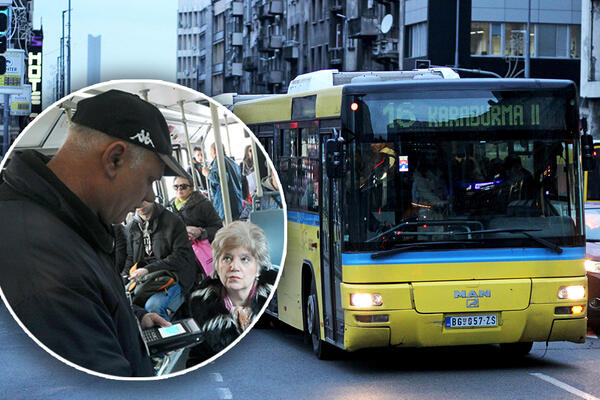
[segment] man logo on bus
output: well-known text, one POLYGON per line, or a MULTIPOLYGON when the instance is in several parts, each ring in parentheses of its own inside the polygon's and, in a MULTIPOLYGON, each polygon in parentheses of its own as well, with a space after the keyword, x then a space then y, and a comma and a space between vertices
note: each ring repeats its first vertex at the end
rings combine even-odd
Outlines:
POLYGON ((491 297, 491 290, 479 290, 479 292, 472 290, 468 291, 464 290, 463 291, 455 290, 454 293, 454 298, 466 298, 466 308, 474 308, 479 307, 479 298, 486 297, 491 297))

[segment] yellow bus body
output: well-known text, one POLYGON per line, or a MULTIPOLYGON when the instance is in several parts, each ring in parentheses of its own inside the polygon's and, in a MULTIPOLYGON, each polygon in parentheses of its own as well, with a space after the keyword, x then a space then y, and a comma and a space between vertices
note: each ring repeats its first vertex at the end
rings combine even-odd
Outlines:
MULTIPOLYGON (((586 336, 587 281, 583 258, 572 260, 547 260, 499 262, 460 262, 383 265, 375 262, 359 265, 342 265, 341 295, 344 320, 344 333, 343 348, 349 352, 364 348, 394 346, 419 347, 545 341, 566 341, 584 343, 586 336), (445 328, 444 317, 456 315, 493 314, 498 316, 498 327, 445 328), (472 290, 491 290, 495 296, 481 298, 478 309, 467 308, 465 298, 454 298, 455 287, 463 287, 472 290), (350 305, 350 295, 356 292, 381 294, 384 300, 382 306, 363 310, 350 305), (581 285, 586 288, 586 298, 576 301, 557 299, 560 286, 581 285), (556 314, 556 307, 569 307, 579 305, 584 306, 584 311, 577 315, 556 314), (388 322, 359 322, 360 316, 388 315, 388 322)), ((303 330, 302 272, 306 265, 311 265, 317 285, 321 339, 325 341, 320 250, 319 227, 290 220, 288 211, 288 237, 286 258, 277 290, 278 318, 292 327, 303 330)), ((290 121, 293 95, 278 95, 269 98, 244 102, 234 107, 234 112, 246 125, 274 124, 290 121)), ((342 86, 315 92, 304 92, 301 96, 317 95, 316 119, 323 118, 340 117, 342 86)))

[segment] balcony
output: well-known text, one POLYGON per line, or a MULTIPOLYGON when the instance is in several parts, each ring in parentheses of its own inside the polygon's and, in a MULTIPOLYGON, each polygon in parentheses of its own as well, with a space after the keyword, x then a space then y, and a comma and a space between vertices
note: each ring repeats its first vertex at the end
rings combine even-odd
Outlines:
POLYGON ((242 66, 243 70, 248 71, 253 71, 257 69, 258 65, 258 56, 245 56, 243 60, 243 64, 242 66))
POLYGON ((269 47, 272 49, 281 49, 283 46, 283 36, 279 35, 269 36, 269 47))
POLYGON ((242 46, 243 44, 243 40, 242 33, 236 32, 232 32, 230 35, 230 42, 232 46, 242 46))
POLYGON ((283 36, 279 35, 275 36, 265 36, 257 38, 257 43, 258 51, 263 52, 268 52, 273 51, 276 49, 281 49, 283 46, 283 36))
POLYGON ((371 17, 363 17, 351 19, 348 22, 348 32, 350 38, 371 38, 375 37, 380 34, 377 18, 371 17))
POLYGON ((262 5, 258 6, 258 10, 257 15, 258 19, 262 20, 263 19, 269 19, 273 18, 277 15, 283 15, 283 1, 279 0, 271 0, 262 5))
POLYGON ((287 45, 283 47, 282 55, 283 53, 283 58, 288 61, 293 61, 298 59, 299 55, 299 46, 297 45, 287 45))
POLYGON ((230 76, 242 76, 243 70, 243 68, 242 63, 238 63, 234 62, 234 63, 229 64, 227 70, 227 75, 230 76))
POLYGON ((376 41, 373 46, 373 53, 374 57, 382 61, 387 59, 392 60, 398 60, 399 55, 398 50, 398 39, 385 39, 376 41))
POLYGON ((232 15, 235 16, 243 16, 244 10, 242 1, 234 1, 231 3, 232 15))

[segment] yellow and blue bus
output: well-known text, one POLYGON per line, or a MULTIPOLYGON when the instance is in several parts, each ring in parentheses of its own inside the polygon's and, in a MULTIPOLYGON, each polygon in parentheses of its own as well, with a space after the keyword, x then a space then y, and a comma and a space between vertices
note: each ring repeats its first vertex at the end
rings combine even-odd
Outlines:
POLYGON ((287 257, 272 309, 280 320, 305 332, 319 358, 327 357, 334 346, 350 351, 372 347, 420 347, 498 343, 509 354, 528 354, 534 341, 586 341, 587 282, 584 267, 585 245, 583 213, 581 150, 576 87, 573 82, 559 80, 459 79, 445 68, 404 72, 343 73, 331 70, 302 75, 291 83, 289 93, 233 103, 234 113, 250 127, 273 159, 286 197, 288 220, 287 257))

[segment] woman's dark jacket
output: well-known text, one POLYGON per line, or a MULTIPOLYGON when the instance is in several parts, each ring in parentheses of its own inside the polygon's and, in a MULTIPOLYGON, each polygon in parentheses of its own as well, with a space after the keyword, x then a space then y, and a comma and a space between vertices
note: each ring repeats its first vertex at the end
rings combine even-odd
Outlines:
POLYGON ((145 352, 134 313, 126 297, 122 283, 114 265, 114 239, 111 228, 103 223, 46 165, 48 158, 34 151, 13 154, 4 175, 4 181, 0 186, 0 255, 0 284, 10 306, 23 325, 40 341, 55 353, 80 366, 102 373, 119 376, 153 376, 153 371, 150 359, 145 352))
MULTIPOLYGON (((156 259, 143 267, 150 272, 166 269, 177 273, 180 285, 184 294, 187 294, 194 284, 196 276, 196 268, 195 257, 184 225, 181 219, 159 204, 155 204, 155 208, 149 222, 149 230, 152 243, 152 256, 156 259)), ((142 231, 139 224, 141 220, 137 215, 126 225, 127 237, 127 258, 123 274, 129 274, 129 268, 135 263, 144 260, 145 254, 142 231)))
POLYGON ((194 226, 203 228, 206 231, 200 239, 208 239, 211 243, 216 233, 222 226, 222 221, 211 202, 203 195, 200 192, 194 191, 180 210, 177 210, 174 204, 174 199, 171 203, 169 208, 173 212, 179 215, 183 220, 186 226, 194 226))
MULTIPOLYGON (((190 313, 204 334, 203 341, 191 349, 187 365, 189 367, 200 363, 221 351, 236 339, 243 331, 226 307, 223 298, 223 286, 218 278, 207 277, 200 285, 199 289, 192 292, 189 303, 190 313)), ((255 319, 272 291, 275 278, 278 273, 274 270, 266 270, 261 273, 255 294, 251 301, 250 307, 252 311, 253 319, 255 319)))

